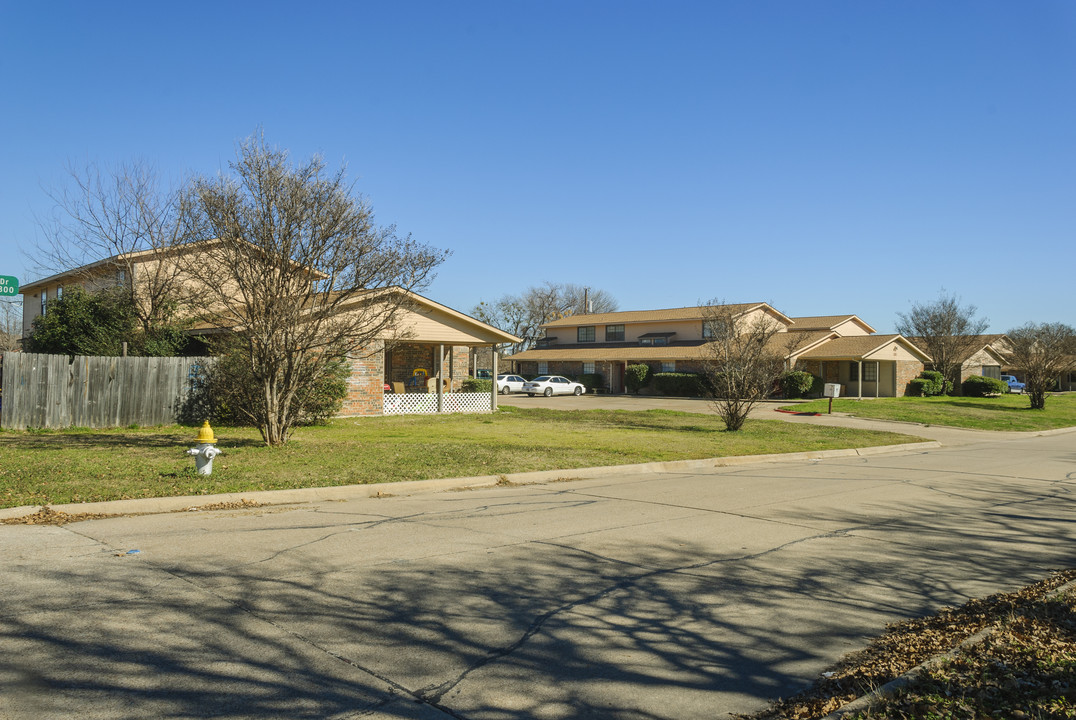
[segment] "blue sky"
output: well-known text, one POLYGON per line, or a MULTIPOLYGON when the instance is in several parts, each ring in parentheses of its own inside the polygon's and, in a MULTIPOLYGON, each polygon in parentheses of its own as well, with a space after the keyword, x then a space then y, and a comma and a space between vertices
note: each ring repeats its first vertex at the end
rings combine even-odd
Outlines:
POLYGON ((303 160, 319 152, 334 166, 342 162, 380 220, 427 243, 454 251, 426 295, 459 310, 550 280, 604 288, 627 310, 692 305, 715 297, 732 302, 767 301, 789 315, 856 313, 883 333, 892 330, 898 312, 947 290, 976 305, 997 332, 1030 320, 1076 323, 1076 4, 1069 2, 632 2, 4 3, 0 6, 0 274, 33 280, 27 257, 41 236, 36 220, 52 211, 46 190, 64 182, 64 166, 146 159, 169 178, 220 171, 234 156, 236 142, 262 127, 268 140, 303 160))

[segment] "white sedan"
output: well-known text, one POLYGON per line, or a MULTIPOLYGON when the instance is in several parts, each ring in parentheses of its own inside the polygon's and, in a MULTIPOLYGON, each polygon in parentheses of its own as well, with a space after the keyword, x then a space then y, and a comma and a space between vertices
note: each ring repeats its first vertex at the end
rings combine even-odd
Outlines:
POLYGON ((569 394, 580 395, 586 392, 585 386, 580 383, 571 381, 561 376, 541 376, 523 384, 522 391, 532 397, 536 394, 541 393, 547 397, 557 394, 569 394))
POLYGON ((497 376, 497 389, 500 394, 508 394, 514 392, 521 392, 526 381, 523 377, 516 375, 502 374, 497 376))

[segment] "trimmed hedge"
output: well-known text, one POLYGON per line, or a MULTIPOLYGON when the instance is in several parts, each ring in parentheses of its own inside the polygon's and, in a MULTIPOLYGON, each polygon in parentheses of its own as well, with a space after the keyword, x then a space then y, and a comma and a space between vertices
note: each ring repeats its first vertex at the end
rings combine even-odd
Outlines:
POLYGON ((652 375, 650 385, 661 395, 693 397, 702 397, 705 392, 702 378, 696 373, 681 373, 669 372, 667 373, 656 373, 652 375))
POLYGON ((999 395, 1009 392, 1009 388, 1007 384, 999 379, 982 376, 971 376, 962 383, 962 392, 964 396, 971 397, 985 397, 999 395))
POLYGON ((952 393, 952 382, 944 380, 942 373, 935 371, 923 371, 918 377, 909 382, 907 395, 916 396, 938 396, 952 393))
POLYGON ((783 396, 787 399, 791 399, 802 398, 814 388, 815 380, 822 381, 806 371, 788 371, 781 374, 779 378, 779 382, 783 396))
POLYGON ((463 392, 486 393, 492 393, 493 380, 488 378, 469 378, 461 382, 461 389, 463 392))
POLYGON ((634 364, 626 366, 625 379, 625 384, 629 392, 637 394, 639 390, 647 385, 650 378, 651 372, 650 367, 645 364, 634 364))
POLYGON ((578 382, 580 382, 590 391, 596 388, 605 388, 604 376, 600 373, 585 373, 578 377, 578 382))

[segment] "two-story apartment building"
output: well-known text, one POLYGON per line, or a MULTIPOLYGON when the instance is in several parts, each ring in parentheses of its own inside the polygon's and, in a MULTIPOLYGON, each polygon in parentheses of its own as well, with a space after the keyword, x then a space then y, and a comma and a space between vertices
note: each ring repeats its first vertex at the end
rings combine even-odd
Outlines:
MULTIPOLYGON (((615 393, 625 392, 624 380, 627 364, 648 364, 653 372, 700 372, 703 368, 705 345, 708 341, 706 316, 713 311, 705 306, 657 310, 629 311, 571 316, 544 324, 545 335, 535 348, 509 356, 516 371, 525 375, 601 373, 606 390, 615 393)), ((778 326, 773 348, 785 356, 786 367, 805 370, 845 387, 843 394, 862 397, 903 395, 908 382, 920 373, 929 359, 916 345, 899 335, 877 335, 871 326, 855 315, 789 317, 766 303, 747 303, 722 306, 740 322, 749 324, 763 318, 778 326)))

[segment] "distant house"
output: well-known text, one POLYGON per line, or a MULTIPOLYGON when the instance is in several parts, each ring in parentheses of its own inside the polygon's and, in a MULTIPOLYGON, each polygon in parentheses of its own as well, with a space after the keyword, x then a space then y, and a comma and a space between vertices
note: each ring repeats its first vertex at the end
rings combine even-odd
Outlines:
MULTIPOLYGON (((959 385, 972 376, 981 376, 999 379, 1002 374, 1011 374, 1011 369, 1008 365, 1004 355, 1010 349, 1005 334, 985 334, 975 336, 970 352, 961 364, 959 381, 954 388, 954 392, 958 394, 962 391, 959 385)), ((924 337, 910 337, 909 339, 919 347, 926 350, 928 345, 924 337)), ((929 360, 926 364, 926 369, 931 370, 935 369, 933 363, 929 360)))
MULTIPOLYGON (((705 320, 710 308, 702 306, 656 310, 630 311, 570 316, 543 325, 545 336, 531 349, 508 357, 517 373, 533 375, 559 374, 576 376, 589 373, 601 374, 606 390, 613 393, 625 392, 624 380, 627 364, 648 364, 654 372, 701 372, 708 338, 705 320)), ((786 360, 786 367, 806 370, 845 387, 843 395, 866 397, 904 395, 908 382, 919 374, 929 357, 900 335, 875 335, 872 327, 854 314, 791 318, 764 302, 722 306, 739 320, 748 323, 763 317, 778 325, 779 332, 773 341, 786 360)))
MULTIPOLYGON (((517 337, 420 295, 409 292, 393 327, 370 348, 355 348, 342 416, 355 416, 487 410, 496 407, 495 384, 487 402, 481 399, 444 397, 458 392, 470 373, 472 348, 519 342, 517 337)), ((154 250, 119 255, 22 285, 24 337, 31 332, 33 319, 48 312, 49 303, 61 297, 64 289, 78 285, 91 292, 119 285, 132 290, 136 297, 163 279, 192 304, 191 311, 199 316, 212 315, 211 308, 197 305, 200 295, 197 283, 183 273, 180 255, 190 256, 204 250, 204 244, 194 243, 162 254, 154 250)), ((194 336, 208 336, 229 330, 210 323, 198 322, 191 331, 194 336)), ((405 293, 400 288, 389 288, 378 292, 405 293)), ((318 272, 310 270, 311 283, 321 277, 318 272)), ((496 353, 491 353, 495 365, 496 353)))

